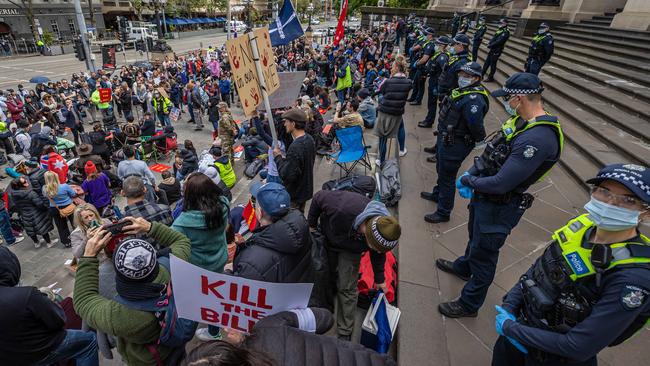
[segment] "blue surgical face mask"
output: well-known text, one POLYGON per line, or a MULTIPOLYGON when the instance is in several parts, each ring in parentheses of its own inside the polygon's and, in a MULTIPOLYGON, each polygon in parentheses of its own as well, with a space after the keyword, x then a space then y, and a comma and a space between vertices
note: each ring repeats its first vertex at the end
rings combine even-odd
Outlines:
POLYGON ((548 29, 546 28, 539 28, 538 30, 538 34, 541 34, 539 35, 546 33, 548 29))
POLYGON ((473 80, 472 78, 460 77, 459 75, 458 81, 458 85, 460 88, 464 88, 469 86, 473 84, 473 80))
POLYGON ((436 45, 434 45, 434 51, 436 52, 440 52, 440 46, 436 45))
POLYGON ((621 231, 636 227, 639 223, 640 212, 635 210, 628 209, 605 203, 593 198, 583 207, 589 212, 591 219, 598 228, 609 231, 621 231))
POLYGON ((513 116, 517 115, 517 110, 516 110, 518 107, 519 106, 518 104, 516 108, 515 106, 514 108, 510 106, 508 101, 503 101, 502 103, 506 111, 509 115, 513 116))
POLYGON ((448 51, 450 53, 448 54, 455 55, 456 53, 456 51, 454 47, 450 47, 448 51))

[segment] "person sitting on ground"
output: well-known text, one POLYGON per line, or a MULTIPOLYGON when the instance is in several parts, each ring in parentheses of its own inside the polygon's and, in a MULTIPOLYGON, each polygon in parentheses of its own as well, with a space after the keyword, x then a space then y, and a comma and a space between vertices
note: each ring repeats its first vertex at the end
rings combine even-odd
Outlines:
POLYGON ((182 160, 180 169, 178 169, 176 177, 177 179, 182 181, 185 177, 189 175, 189 174, 198 170, 198 159, 196 155, 189 150, 185 149, 181 149, 179 155, 182 160))
POLYGON ((144 198, 147 190, 141 178, 134 176, 130 176, 124 180, 121 194, 127 199, 127 204, 124 209, 124 216, 142 217, 149 221, 162 223, 167 226, 171 225, 173 220, 169 206, 159 204, 154 201, 150 201, 144 198))
POLYGON ((98 170, 95 164, 91 161, 87 161, 84 170, 86 177, 81 186, 81 187, 86 194, 86 201, 93 204, 100 213, 103 213, 106 208, 111 205, 112 197, 110 182, 109 178, 102 172, 98 170))
MULTIPOLYGON (((235 184, 237 180, 232 164, 227 155, 223 155, 221 148, 217 147, 212 147, 209 151, 214 159, 213 167, 217 170, 221 179, 227 187, 228 189, 232 188, 235 184)), ((214 174, 208 173, 205 175, 211 176, 214 174)))
POLYGON ((170 206, 177 202, 181 197, 181 187, 179 181, 175 178, 170 170, 167 170, 161 173, 162 179, 158 186, 159 190, 164 191, 166 195, 170 206))
POLYGON ((297 210, 291 208, 290 196, 284 187, 277 183, 268 183, 262 184, 258 182, 251 186, 250 190, 256 201, 255 212, 258 222, 258 227, 254 230, 252 235, 238 250, 233 263, 233 275, 260 281, 282 283, 300 283, 311 282, 311 238, 308 225, 303 215, 297 210))
POLYGON ((143 121, 141 127, 140 125, 139 132, 140 130, 139 136, 147 136, 149 137, 154 135, 155 133, 156 124, 152 114, 148 112, 144 114, 144 116, 143 121))
MULTIPOLYGON (((198 171, 204 174, 210 178, 222 191, 224 196, 230 200, 232 200, 232 195, 230 190, 221 178, 220 174, 220 170, 215 164, 215 155, 217 151, 212 149, 221 149, 217 147, 212 147, 210 150, 202 152, 198 171)), ((234 169, 232 173, 234 176, 234 169)), ((220 150, 218 153, 221 154, 220 150)), ((236 176, 235 179, 236 182, 236 176)))
POLYGON ((224 366, 228 365, 249 366, 270 366, 275 365, 298 366, 359 366, 363 365, 384 366, 397 366, 396 362, 387 355, 382 355, 361 345, 323 335, 332 327, 333 322, 331 313, 325 309, 311 308, 299 309, 281 312, 267 317, 258 322, 249 336, 235 331, 224 332, 224 340, 202 344, 191 351, 180 366, 204 365, 209 366, 224 366))
POLYGON ((401 235, 401 228, 397 220, 390 215, 385 205, 356 192, 321 190, 314 195, 309 209, 308 222, 312 229, 319 229, 327 239, 327 248, 331 273, 336 274, 338 290, 336 295, 337 311, 337 330, 339 338, 350 340, 355 320, 355 313, 357 306, 357 282, 361 257, 364 252, 369 251, 374 274, 375 287, 386 292, 387 288, 384 275, 385 253, 395 248, 401 235))
POLYGON ((155 185, 155 177, 149 168, 146 162, 140 160, 136 160, 135 154, 136 152, 135 147, 127 145, 123 148, 125 159, 118 164, 117 171, 118 177, 123 181, 127 178, 133 176, 139 177, 140 179, 144 181, 147 188, 147 199, 153 202, 156 200, 154 189, 155 185))
POLYGON ((134 144, 139 143, 141 134, 140 125, 135 121, 133 115, 126 118, 127 123, 122 127, 122 131, 123 131, 127 138, 127 142, 134 144))
POLYGON ((2 331, 0 337, 0 365, 45 365, 56 364, 62 361, 75 360, 78 365, 99 365, 95 333, 76 330, 65 330, 66 317, 63 309, 35 287, 29 286, 19 286, 21 274, 21 265, 16 255, 4 246, 0 246, 0 320, 0 327, 2 331))
POLYGON ((79 158, 75 162, 72 167, 76 171, 82 174, 83 179, 86 179, 87 176, 85 170, 86 165, 89 161, 93 163, 97 168, 100 172, 108 169, 104 165, 104 161, 100 156, 93 153, 93 145, 83 143, 77 147, 77 150, 79 158))
MULTIPOLYGON (((88 240, 76 272, 74 292, 74 308, 82 319, 92 328, 117 337, 117 348, 124 364, 132 365, 177 364, 169 358, 183 354, 183 346, 175 349, 156 344, 162 328, 154 313, 133 309, 115 300, 106 299, 98 293, 98 254, 110 241, 113 235, 100 228, 88 240), (155 353, 150 352, 151 348, 155 349, 155 353)), ((116 276, 116 287, 119 298, 128 301, 135 301, 159 298, 165 292, 170 280, 170 274, 167 268, 160 265, 154 246, 146 240, 135 238, 129 238, 118 244, 112 257, 116 276)), ((189 258, 191 246, 188 238, 160 223, 148 221, 140 217, 125 217, 132 223, 124 227, 124 234, 129 235, 147 235, 156 241, 161 247, 168 248, 173 255, 186 262, 189 258)))
MULTIPOLYGON (((208 177, 201 173, 192 173, 187 178, 184 184, 184 197, 182 213, 174 221, 172 228, 188 237, 191 243, 190 263, 213 272, 222 273, 228 257, 225 231, 228 223, 229 202, 217 185, 208 177)), ((206 341, 219 339, 219 327, 210 326, 204 329, 197 330, 197 338, 206 341)))
POLYGON ((358 111, 361 116, 363 120, 363 125, 367 128, 373 128, 376 120, 377 116, 376 106, 372 98, 368 89, 364 88, 357 93, 359 104, 358 111))
POLYGON ((16 153, 22 155, 26 160, 31 158, 29 151, 32 141, 32 139, 28 132, 30 125, 28 121, 24 119, 17 121, 18 130, 14 134, 14 138, 16 142, 16 153))
POLYGON ((241 144, 244 148, 244 152, 245 160, 248 163, 252 162, 258 155, 265 154, 268 149, 268 146, 260 136, 259 136, 255 127, 251 127, 248 134, 241 140, 241 144))

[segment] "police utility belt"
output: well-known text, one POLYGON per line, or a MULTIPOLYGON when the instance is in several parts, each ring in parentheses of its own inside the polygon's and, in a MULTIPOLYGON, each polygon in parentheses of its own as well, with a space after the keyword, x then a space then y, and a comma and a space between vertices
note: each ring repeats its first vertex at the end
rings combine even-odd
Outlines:
POLYGON ((455 103, 464 97, 471 94, 478 94, 483 96, 489 106, 489 99, 487 91, 481 87, 472 87, 464 90, 458 89, 454 89, 451 94, 445 97, 443 101, 439 116, 439 125, 444 129, 434 132, 434 135, 440 135, 444 146, 452 146, 457 142, 463 142, 468 146, 473 147, 476 141, 467 129, 467 133, 461 134, 459 132, 462 118, 460 113, 455 107, 455 103))

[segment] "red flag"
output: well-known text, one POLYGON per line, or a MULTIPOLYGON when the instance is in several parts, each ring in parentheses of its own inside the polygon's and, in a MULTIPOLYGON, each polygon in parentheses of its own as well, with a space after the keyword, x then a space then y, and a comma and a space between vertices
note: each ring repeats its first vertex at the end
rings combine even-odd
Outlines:
POLYGON ((251 232, 255 229, 257 225, 257 221, 255 213, 255 210, 253 206, 252 201, 249 200, 248 204, 244 207, 242 214, 243 219, 245 220, 251 232))
POLYGON ((333 42, 334 46, 338 46, 339 42, 343 39, 344 35, 344 24, 346 17, 348 2, 348 0, 344 0, 343 6, 339 17, 337 26, 334 39, 333 42))
POLYGON ((53 172, 57 174, 60 182, 62 184, 67 182, 68 165, 64 158, 60 155, 52 151, 49 155, 47 162, 48 166, 48 170, 53 172))

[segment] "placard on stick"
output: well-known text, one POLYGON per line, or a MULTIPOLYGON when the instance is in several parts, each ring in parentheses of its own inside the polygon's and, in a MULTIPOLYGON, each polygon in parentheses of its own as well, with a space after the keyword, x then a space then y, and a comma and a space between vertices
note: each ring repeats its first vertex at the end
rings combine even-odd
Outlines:
POLYGON ((262 96, 249 39, 248 37, 237 37, 226 42, 226 47, 235 82, 242 105, 245 116, 250 117, 255 116, 255 109, 262 101, 262 96))

